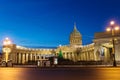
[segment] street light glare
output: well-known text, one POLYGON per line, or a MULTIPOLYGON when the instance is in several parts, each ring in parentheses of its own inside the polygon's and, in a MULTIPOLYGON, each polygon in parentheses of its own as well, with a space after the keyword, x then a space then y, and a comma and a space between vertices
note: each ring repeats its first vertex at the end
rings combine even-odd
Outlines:
POLYGON ((117 27, 115 27, 115 30, 119 30, 120 29, 117 25, 117 27))
POLYGON ((111 28, 107 28, 106 31, 111 31, 111 28))
POLYGON ((10 40, 7 36, 3 42, 3 45, 8 45, 12 44, 11 40, 10 40))
POLYGON ((116 23, 113 21, 111 21, 110 24, 113 25, 116 23))
POLYGON ((10 38, 6 37, 5 40, 8 40, 10 38))

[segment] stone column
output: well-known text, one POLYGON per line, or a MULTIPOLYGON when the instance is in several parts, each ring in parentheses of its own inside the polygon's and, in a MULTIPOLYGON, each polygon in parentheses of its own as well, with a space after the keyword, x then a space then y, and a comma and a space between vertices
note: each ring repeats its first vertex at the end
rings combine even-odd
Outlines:
POLYGON ((89 50, 87 54, 88 56, 88 61, 90 61, 90 59, 89 50))
POLYGON ((91 55, 90 50, 88 54, 89 56, 89 60, 91 60, 91 55))
POLYGON ((82 60, 82 52, 80 56, 81 62, 82 60))
POLYGON ((72 53, 72 58, 74 62, 75 60, 75 56, 73 52, 72 53))
POLYGON ((26 61, 28 62, 30 59, 30 53, 26 53, 28 54, 25 56, 27 56, 26 61))
POLYGON ((80 59, 82 62, 82 54, 81 52, 80 59))
POLYGON ((89 62, 89 50, 87 53, 87 59, 89 62))
POLYGON ((70 61, 70 53, 68 53, 68 58, 70 61))
POLYGON ((88 59, 88 51, 86 51, 86 61, 90 61, 88 59))
POLYGON ((84 52, 83 56, 84 54, 84 61, 86 61, 86 53, 84 52))
POLYGON ((69 60, 71 60, 71 53, 69 51, 69 60))
POLYGON ((66 51, 66 59, 68 59, 68 53, 66 51))
POLYGON ((41 53, 40 55, 39 53, 39 58, 42 59, 41 53))
POLYGON ((18 55, 18 63, 21 64, 22 62, 22 54, 20 52, 18 55))
POLYGON ((91 50, 92 60, 94 60, 94 54, 92 52, 91 50))
POLYGON ((73 60, 72 52, 70 53, 71 57, 71 60, 73 60))
POLYGON ((70 61, 70 53, 68 51, 68 58, 70 61))
POLYGON ((28 55, 30 54, 26 53, 26 62, 28 62, 28 55))
POLYGON ((43 59, 45 59, 45 55, 44 54, 43 59))
POLYGON ((71 51, 71 60, 75 61, 74 60, 73 53, 71 51))
POLYGON ((19 53, 16 53, 16 62, 18 65, 19 61, 19 53))
POLYGON ((81 54, 79 54, 79 61, 81 61, 81 54))
POLYGON ((26 63, 25 62, 25 54, 22 54, 22 64, 26 63))
POLYGON ((92 58, 93 61, 94 59, 94 52, 93 54, 91 50, 92 58))
POLYGON ((82 61, 84 61, 84 51, 82 54, 82 61))
POLYGON ((30 59, 32 62, 32 53, 30 53, 30 59))
POLYGON ((80 55, 80 54, 79 52, 78 58, 79 62, 81 60, 80 55))
POLYGON ((95 57, 94 52, 92 49, 93 59, 95 62, 95 57))
POLYGON ((37 54, 35 54, 35 62, 37 59, 37 54))
POLYGON ((84 62, 84 53, 83 51, 82 58, 84 62))
POLYGON ((64 57, 66 60, 66 53, 64 51, 64 57))

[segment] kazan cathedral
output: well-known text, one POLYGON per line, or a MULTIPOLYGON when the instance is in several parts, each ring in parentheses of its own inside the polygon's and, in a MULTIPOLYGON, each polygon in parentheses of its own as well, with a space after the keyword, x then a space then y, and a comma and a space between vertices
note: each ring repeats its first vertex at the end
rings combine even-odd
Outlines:
MULTIPOLYGON (((113 59, 112 55, 112 51, 113 45, 111 39, 112 41, 112 37, 111 32, 103 32, 95 33, 93 41, 93 43, 86 45, 82 45, 82 37, 81 33, 77 30, 76 24, 74 24, 74 28, 69 37, 69 45, 64 45, 56 47, 58 48, 53 49, 47 48, 49 49, 43 48, 32 48, 16 45, 18 44, 13 44, 7 37, 3 42, 3 46, 2 51, 3 49, 3 55, 2 59, 4 60, 9 59, 7 60, 12 60, 12 63, 19 64, 24 64, 29 61, 37 61, 43 59, 47 59, 49 57, 54 56, 58 56, 58 55, 61 50, 63 57, 63 58, 71 60, 76 62, 77 61, 96 61, 111 62, 113 59), (7 55, 5 54, 8 53, 7 55), (9 57, 6 57, 7 56, 9 57)), ((116 33, 115 34, 115 55, 116 61, 120 62, 120 31, 116 33)))

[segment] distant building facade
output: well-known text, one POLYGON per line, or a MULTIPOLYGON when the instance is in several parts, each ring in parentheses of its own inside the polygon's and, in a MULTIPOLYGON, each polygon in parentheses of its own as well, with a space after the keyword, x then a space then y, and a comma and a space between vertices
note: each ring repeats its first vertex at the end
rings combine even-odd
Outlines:
MULTIPOLYGON (((52 56, 58 56, 60 49, 62 52, 63 58, 68 59, 74 61, 98 61, 111 62, 112 60, 112 52, 111 54, 112 50, 113 46, 112 47, 111 38, 112 38, 111 33, 105 33, 103 32, 99 33, 95 33, 95 37, 94 38, 93 43, 86 45, 82 45, 82 37, 81 33, 77 30, 76 25, 77 24, 74 24, 74 28, 70 35, 69 39, 70 43, 69 45, 58 46, 56 49, 51 49, 47 48, 49 49, 39 48, 30 48, 19 46, 15 44, 12 44, 8 46, 3 46, 3 48, 8 47, 12 50, 11 51, 9 54, 9 60, 12 60, 13 63, 20 64, 24 64, 28 62, 29 61, 36 61, 41 59, 45 59, 52 56)), ((120 33, 116 33, 116 37, 115 40, 116 38, 115 48, 116 56, 115 56, 117 61, 120 61, 120 35, 117 35, 120 33)), ((5 60, 5 54, 3 51, 3 55, 2 59, 5 60)))

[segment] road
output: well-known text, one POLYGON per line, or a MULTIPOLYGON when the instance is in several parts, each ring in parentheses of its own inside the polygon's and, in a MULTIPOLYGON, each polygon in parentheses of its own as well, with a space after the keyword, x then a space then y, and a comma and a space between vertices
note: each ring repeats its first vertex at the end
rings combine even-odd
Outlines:
POLYGON ((120 80, 120 67, 96 67, 98 68, 94 67, 83 67, 77 68, 79 67, 75 68, 76 67, 72 68, 69 68, 65 67, 63 68, 0 68, 0 80, 120 80))

